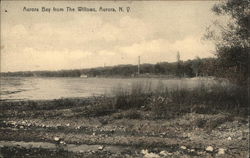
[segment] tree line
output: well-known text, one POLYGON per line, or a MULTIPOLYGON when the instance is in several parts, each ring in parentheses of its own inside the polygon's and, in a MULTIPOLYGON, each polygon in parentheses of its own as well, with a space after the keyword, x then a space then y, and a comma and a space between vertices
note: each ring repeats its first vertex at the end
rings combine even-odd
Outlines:
POLYGON ((101 67, 86 69, 66 70, 54 71, 29 71, 11 72, 7 72, 1 73, 1 76, 6 77, 79 77, 82 75, 86 75, 89 77, 126 77, 151 76, 155 76, 159 75, 173 77, 184 77, 207 76, 214 76, 217 71, 218 67, 216 67, 218 61, 214 58, 205 58, 201 59, 197 58, 193 60, 183 61, 179 61, 170 63, 168 62, 162 62, 154 64, 140 64, 140 74, 138 74, 138 65, 123 65, 111 66, 101 67))

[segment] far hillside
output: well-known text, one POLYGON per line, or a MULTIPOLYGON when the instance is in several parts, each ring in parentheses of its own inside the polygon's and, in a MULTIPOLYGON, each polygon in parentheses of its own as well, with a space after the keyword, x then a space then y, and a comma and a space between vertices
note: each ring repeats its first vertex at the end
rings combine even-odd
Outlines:
POLYGON ((215 76, 216 73, 218 73, 219 69, 216 58, 205 58, 201 59, 197 58, 192 60, 173 62, 172 63, 166 62, 162 62, 154 64, 149 64, 145 63, 140 65, 139 74, 138 71, 138 65, 125 65, 109 66, 101 67, 86 69, 63 70, 55 71, 31 71, 9 72, 5 72, 1 73, 1 77, 79 77, 83 76, 88 77, 184 77, 207 76, 215 76))

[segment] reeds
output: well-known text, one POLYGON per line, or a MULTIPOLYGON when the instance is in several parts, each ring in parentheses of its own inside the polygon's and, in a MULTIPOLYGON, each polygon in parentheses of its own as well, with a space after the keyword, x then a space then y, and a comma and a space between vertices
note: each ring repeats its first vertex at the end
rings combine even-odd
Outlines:
POLYGON ((135 109, 143 107, 147 109, 152 110, 158 115, 161 116, 168 115, 173 112, 177 114, 182 113, 192 112, 201 113, 208 113, 229 112, 235 114, 241 114, 246 115, 247 113, 248 98, 247 97, 247 89, 227 84, 216 83, 211 85, 207 85, 198 81, 198 85, 192 88, 187 88, 187 86, 183 85, 176 86, 175 88, 169 88, 160 82, 155 90, 151 87, 151 83, 137 83, 132 85, 130 89, 126 88, 117 87, 113 93, 114 99, 115 101, 113 107, 119 109, 135 109))

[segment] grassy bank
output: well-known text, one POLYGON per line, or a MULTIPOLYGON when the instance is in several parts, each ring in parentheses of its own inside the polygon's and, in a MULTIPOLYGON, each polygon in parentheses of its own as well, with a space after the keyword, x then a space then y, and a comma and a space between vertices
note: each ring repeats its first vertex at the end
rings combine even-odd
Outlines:
MULTIPOLYGON (((131 110, 131 117, 136 117, 136 110, 150 111, 154 112, 153 118, 167 118, 182 115, 188 113, 211 114, 226 113, 246 117, 248 114, 248 103, 247 88, 240 87, 224 84, 219 84, 206 85, 202 83, 192 88, 188 88, 183 85, 176 86, 175 88, 169 88, 165 86, 159 81, 157 88, 153 89, 150 82, 145 83, 134 83, 129 90, 129 88, 116 87, 111 92, 111 94, 98 97, 82 98, 74 98, 38 101, 6 101, 1 103, 0 108, 1 111, 6 110, 15 110, 24 111, 21 113, 17 113, 18 116, 27 115, 24 113, 32 113, 29 117, 35 117, 45 115, 44 117, 48 117, 42 112, 45 110, 53 110, 58 108, 62 109, 73 108, 71 109, 77 113, 71 117, 92 116, 101 116, 110 114, 122 110, 131 110)), ((2 117, 9 114, 1 113, 2 117)))
POLYGON ((201 84, 195 87, 190 88, 180 85, 173 89, 165 86, 159 82, 157 88, 153 89, 150 82, 146 83, 134 83, 130 89, 118 87, 112 90, 111 95, 96 97, 33 101, 5 101, 0 104, 0 145, 0 157, 43 157, 124 157, 145 157, 148 155, 157 155, 160 157, 214 157, 223 151, 221 157, 247 157, 248 153, 249 129, 246 92, 242 89, 234 86, 229 86, 224 84, 210 85, 201 84), (212 146, 212 150, 206 151, 207 146, 212 146))

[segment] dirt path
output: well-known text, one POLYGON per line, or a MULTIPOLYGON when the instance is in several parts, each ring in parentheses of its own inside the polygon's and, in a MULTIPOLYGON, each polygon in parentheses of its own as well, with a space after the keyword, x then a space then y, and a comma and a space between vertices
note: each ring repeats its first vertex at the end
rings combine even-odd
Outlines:
POLYGON ((169 119, 154 119, 150 111, 140 110, 131 110, 115 111, 106 115, 92 116, 87 115, 90 109, 86 108, 89 104, 84 103, 76 107, 74 105, 64 106, 56 106, 52 108, 42 109, 41 107, 32 109, 28 106, 6 107, 1 106, 2 113, 0 123, 0 145, 1 151, 0 157, 97 157, 226 157, 248 157, 249 125, 246 118, 234 117, 227 114, 213 114, 215 115, 190 113, 169 119))

